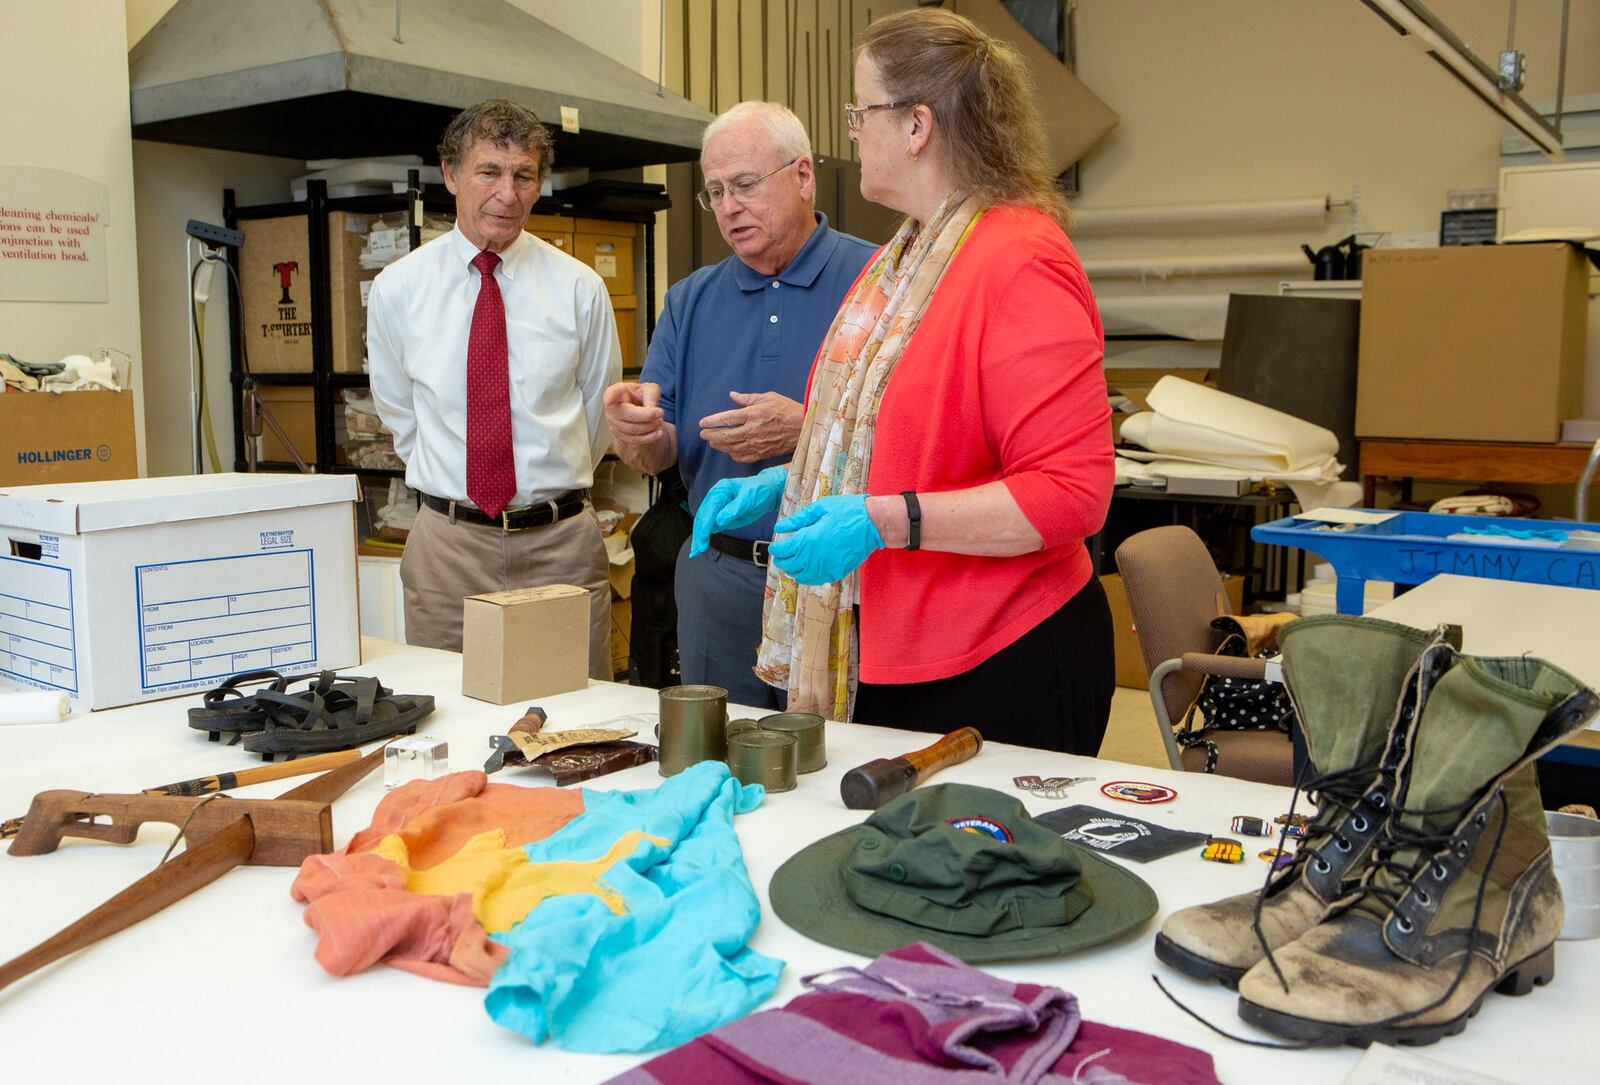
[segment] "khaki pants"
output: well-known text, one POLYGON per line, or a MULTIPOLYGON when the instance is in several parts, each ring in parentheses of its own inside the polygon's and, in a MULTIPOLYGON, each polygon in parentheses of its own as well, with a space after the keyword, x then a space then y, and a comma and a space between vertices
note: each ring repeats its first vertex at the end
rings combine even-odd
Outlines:
POLYGON ((462 650, 463 600, 469 596, 517 588, 564 584, 585 588, 590 595, 589 673, 592 678, 611 680, 610 625, 610 588, 607 553, 592 509, 548 525, 508 534, 497 527, 455 521, 424 504, 406 543, 400 571, 404 586, 406 633, 408 644, 458 651, 462 650))

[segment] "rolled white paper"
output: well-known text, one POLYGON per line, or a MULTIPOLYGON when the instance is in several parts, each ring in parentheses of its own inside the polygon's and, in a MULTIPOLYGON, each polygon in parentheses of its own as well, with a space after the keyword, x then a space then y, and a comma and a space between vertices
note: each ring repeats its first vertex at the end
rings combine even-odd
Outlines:
POLYGON ((0 692, 0 725, 13 724, 38 724, 59 722, 71 713, 68 695, 63 692, 40 691, 36 692, 0 692))

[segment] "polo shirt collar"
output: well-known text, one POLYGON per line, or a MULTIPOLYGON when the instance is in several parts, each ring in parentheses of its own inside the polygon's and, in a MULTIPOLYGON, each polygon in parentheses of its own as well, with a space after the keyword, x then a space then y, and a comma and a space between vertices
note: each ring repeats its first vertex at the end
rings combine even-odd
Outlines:
MULTIPOLYGON (((499 253, 501 259, 500 270, 510 279, 514 279, 520 266, 526 258, 534 239, 524 231, 507 249, 499 253)), ((462 232, 459 226, 455 226, 448 236, 453 255, 473 274, 478 274, 472 263, 480 251, 462 232)))
MULTIPOLYGON (((775 278, 785 285, 809 289, 826 266, 834 248, 833 233, 829 227, 826 215, 820 212, 814 212, 817 226, 795 257, 775 278)), ((768 287, 774 276, 761 274, 735 256, 732 262, 736 283, 742 291, 752 292, 768 287)))

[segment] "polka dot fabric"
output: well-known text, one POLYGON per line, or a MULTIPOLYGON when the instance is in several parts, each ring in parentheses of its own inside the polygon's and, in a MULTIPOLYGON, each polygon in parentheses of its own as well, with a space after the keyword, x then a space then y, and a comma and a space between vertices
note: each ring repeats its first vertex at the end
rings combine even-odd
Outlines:
POLYGON ((516 483, 510 408, 506 324, 503 300, 494 272, 501 260, 498 254, 484 250, 473 259, 473 266, 481 273, 481 284, 472 319, 467 355, 467 441, 466 488, 469 499, 489 516, 498 516, 516 494, 516 483))

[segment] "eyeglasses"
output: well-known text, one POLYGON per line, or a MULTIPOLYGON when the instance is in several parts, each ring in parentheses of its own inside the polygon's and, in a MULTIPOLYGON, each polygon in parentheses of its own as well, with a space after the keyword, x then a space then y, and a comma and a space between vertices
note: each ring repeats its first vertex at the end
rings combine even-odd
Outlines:
POLYGON ((753 178, 741 178, 732 182, 728 186, 710 185, 696 192, 695 197, 700 206, 709 212, 720 206, 726 196, 731 195, 742 203, 748 199, 763 181, 797 162, 800 156, 796 156, 766 174, 753 178))
POLYGON ((868 114, 874 111, 886 109, 907 108, 919 103, 912 101, 900 101, 896 102, 873 104, 859 106, 852 103, 845 103, 843 107, 848 127, 852 131, 860 130, 868 114))

